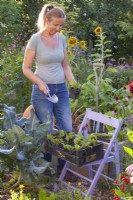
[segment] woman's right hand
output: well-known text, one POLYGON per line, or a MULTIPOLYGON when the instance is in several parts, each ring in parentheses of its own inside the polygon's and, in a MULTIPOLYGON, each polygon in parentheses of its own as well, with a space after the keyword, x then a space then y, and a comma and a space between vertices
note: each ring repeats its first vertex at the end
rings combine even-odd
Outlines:
POLYGON ((38 85, 39 89, 46 94, 48 94, 49 93, 49 89, 46 83, 44 82, 40 82, 38 85))

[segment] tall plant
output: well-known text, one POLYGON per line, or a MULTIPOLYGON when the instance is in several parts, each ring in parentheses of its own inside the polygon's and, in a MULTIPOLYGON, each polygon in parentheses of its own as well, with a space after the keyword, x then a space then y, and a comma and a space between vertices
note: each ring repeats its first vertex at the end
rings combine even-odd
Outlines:
POLYGON ((99 101, 100 85, 102 79, 105 71, 105 65, 104 63, 106 58, 110 57, 111 55, 111 50, 106 47, 106 44, 110 43, 110 41, 107 41, 106 38, 105 34, 102 29, 102 28, 98 26, 94 31, 95 33, 98 38, 96 41, 97 43, 93 46, 95 46, 97 52, 91 55, 91 58, 93 58, 93 67, 96 80, 96 111, 98 112, 99 101))

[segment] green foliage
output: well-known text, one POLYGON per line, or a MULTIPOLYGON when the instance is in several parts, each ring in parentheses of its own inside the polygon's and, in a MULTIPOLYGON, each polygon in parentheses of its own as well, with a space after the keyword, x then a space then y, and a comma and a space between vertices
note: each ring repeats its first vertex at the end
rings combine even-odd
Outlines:
POLYGON ((68 189, 64 190, 66 189, 62 190, 64 189, 59 190, 59 192, 57 193, 52 193, 49 195, 47 194, 45 190, 41 189, 39 192, 39 200, 62 200, 62 199, 69 200, 91 200, 91 197, 87 196, 88 197, 83 197, 82 192, 80 189, 76 189, 72 191, 68 189))
MULTIPOLYGON (((82 192, 80 189, 76 189, 72 191, 69 189, 60 189, 58 193, 53 193, 52 191, 49 195, 44 189, 40 189, 38 195, 38 200, 64 200, 62 199, 69 200, 91 200, 91 196, 83 197, 82 192)), ((20 188, 19 192, 15 192, 14 190, 11 190, 11 200, 21 200, 23 198, 26 200, 30 200, 32 199, 30 193, 26 194, 25 194, 23 189, 24 187, 25 186, 21 185, 18 187, 20 188)))
MULTIPOLYGON (((133 103, 132 105, 133 100, 132 96, 129 92, 126 86, 119 89, 114 88, 112 85, 112 81, 110 78, 106 78, 101 80, 100 88, 99 101, 99 112, 106 113, 110 112, 110 114, 108 115, 113 116, 119 118, 123 118, 131 116, 133 112, 133 103)), ((86 82, 82 85, 81 90, 80 96, 77 103, 77 109, 81 107, 83 108, 79 111, 83 113, 85 110, 85 108, 89 106, 93 110, 95 110, 95 85, 94 74, 93 76, 89 75, 86 82), (84 101, 84 107, 82 107, 83 103, 84 101)))
POLYGON ((31 196, 28 192, 28 194, 25 194, 23 190, 24 186, 25 185, 20 185, 19 188, 19 192, 15 192, 15 191, 11 189, 10 191, 11 195, 11 200, 19 200, 23 199, 27 200, 31 200, 31 196))
POLYGON ((1 22, 0 27, 1 25, 0 34, 0 39, 1 37, 0 44, 0 49, 1 55, 6 55, 7 57, 6 53, 12 51, 12 49, 13 45, 17 44, 18 40, 18 35, 17 35, 19 31, 20 27, 19 21, 18 18, 19 18, 20 6, 18 3, 14 3, 14 1, 1 0, 0 13, 0 20, 1 22))
MULTIPOLYGON (((124 49, 124 54, 121 56, 125 55, 125 52, 128 51, 132 56, 132 48, 126 43, 131 44, 132 42, 132 37, 129 42, 128 43, 129 37, 127 36, 132 36, 132 10, 133 4, 132 0, 129 0, 125 2, 122 0, 120 2, 112 1, 104 1, 99 0, 95 1, 81 0, 68 1, 62 0, 55 1, 51 1, 52 4, 62 7, 67 15, 67 19, 64 25, 64 30, 71 30, 75 34, 76 34, 78 38, 87 40, 87 41, 91 47, 95 38, 93 31, 95 27, 99 25, 102 27, 109 37, 114 43, 113 51, 118 54, 118 48, 121 53, 124 49), (124 35, 124 40, 118 36, 124 35), (121 24, 125 22, 125 25, 121 24), (125 44, 126 46, 126 51, 125 50, 125 44), (123 44, 120 42, 123 41, 123 44), (120 38, 118 41, 118 37, 120 38), (117 49, 115 48, 117 45, 117 49)), ((13 41, 11 37, 17 38, 16 35, 21 34, 21 38, 19 38, 19 44, 24 45, 31 35, 33 33, 36 31, 36 22, 39 12, 41 8, 45 3, 49 3, 48 1, 39 0, 28 2, 26 0, 20 1, 14 1, 2 0, 1 3, 0 15, 2 19, 1 20, 4 25, 1 30, 2 30, 2 39, 3 37, 1 49, 5 46, 5 42, 7 39, 7 32, 8 34, 8 39, 11 43, 13 41), (10 14, 9 11, 9 6, 10 8, 10 14), (9 13, 8 15, 5 13, 9 13)))
POLYGON ((52 193, 49 195, 47 194, 45 190, 41 189, 39 192, 39 200, 45 200, 43 199, 48 200, 58 200, 58 194, 52 193))
POLYGON ((93 62, 96 63, 105 63, 105 59, 107 59, 107 58, 112 56, 111 51, 112 50, 107 48, 107 44, 111 42, 112 41, 108 41, 106 35, 105 37, 105 33, 103 32, 102 32, 96 36, 98 37, 97 40, 96 39, 95 43, 94 47, 96 47, 95 50, 96 53, 90 55, 92 56, 89 57, 93 58, 93 62))
MULTIPOLYGON (((22 118, 19 120, 16 119, 16 115, 14 107, 11 107, 5 106, 3 118, 3 122, 4 126, 2 127, 6 129, 7 130, 1 130, 0 133, 0 145, 1 143, 0 150, 0 172, 4 172, 6 173, 9 171, 13 173, 13 177, 15 177, 13 182, 14 186, 15 186, 20 183, 19 182, 23 180, 26 183, 36 184, 38 182, 44 182, 48 180, 41 176, 47 168, 50 167, 50 163, 45 160, 44 160, 43 156, 44 150, 44 140, 46 136, 49 132, 49 127, 50 123, 49 118, 47 122, 48 123, 40 124, 39 121, 35 115, 35 114, 32 110, 31 113, 30 118, 26 119, 22 118), (16 177, 18 181, 16 183, 16 177)), ((9 181, 5 187, 10 186, 11 181, 9 181)))
MULTIPOLYGON (((132 149, 129 147, 124 146, 125 153, 126 151, 131 157, 132 159, 133 157, 133 149, 132 149)), ((128 139, 133 143, 133 131, 132 131, 128 129, 127 132, 128 139)))
MULTIPOLYGON (((0 83, 1 87, 0 88, 0 92, 4 94, 0 96, 0 102, 8 104, 16 107, 18 113, 22 113, 26 107, 30 104, 31 87, 31 83, 22 73, 22 68, 23 56, 23 52, 21 49, 21 51, 14 53, 13 52, 8 55, 9 56, 5 55, 1 60, 1 65, 2 69, 0 71, 0 83)), ((15 48, 14 51, 17 51, 15 48)))
POLYGON ((81 84, 79 82, 71 81, 70 83, 70 87, 74 89, 81 88, 81 84))
MULTIPOLYGON (((114 184, 114 189, 113 191, 116 196, 120 197, 124 197, 124 199, 130 199, 131 196, 132 198, 133 193, 132 180, 132 165, 129 165, 126 169, 125 171, 127 172, 122 173, 118 176, 117 180, 114 181, 113 186, 114 184), (126 198, 126 197, 130 197, 129 198, 126 198)), ((124 146, 123 145, 125 152, 127 152, 129 156, 131 156, 132 159, 133 157, 133 152, 132 148, 131 148, 124 146)), ((132 131, 128 129, 127 130, 127 135, 129 140, 133 143, 133 131, 132 131)))
POLYGON ((76 189, 72 191, 71 192, 68 188, 67 190, 63 190, 59 191, 58 198, 58 200, 63 200, 61 199, 69 200, 73 200, 71 199, 76 200, 91 200, 91 197, 90 196, 84 197, 83 198, 82 191, 80 189, 76 189))
POLYGON ((118 69, 116 73, 109 72, 109 70, 106 71, 105 77, 108 78, 112 77, 113 83, 112 81, 112 86, 117 89, 119 89, 123 87, 124 85, 128 85, 129 80, 132 80, 133 72, 132 74, 132 69, 128 69, 126 70, 123 68, 119 69, 118 69))
POLYGON ((80 39, 83 38, 88 42, 91 47, 93 46, 93 41, 95 40, 95 36, 93 35, 93 31, 96 26, 101 26, 107 34, 109 38, 109 40, 113 41, 113 46, 112 48, 113 52, 117 57, 127 55, 125 56, 132 55, 132 50, 132 38, 129 39, 129 36, 125 34, 129 32, 127 31, 122 31, 122 29, 119 24, 119 22, 123 22, 130 23, 130 31, 132 28, 132 12, 133 4, 132 0, 124 1, 122 0, 118 2, 114 1, 116 0, 110 1, 99 0, 95 1, 81 0, 67 1, 67 2, 60 0, 62 1, 58 1, 59 3, 63 2, 65 6, 65 10, 67 14, 67 24, 66 28, 69 29, 75 33, 80 39), (121 34, 125 37, 118 39, 121 34), (126 16, 130 15, 130 17, 129 18, 126 16))
MULTIPOLYGON (((121 31, 119 31, 118 39, 118 43, 119 43, 121 42, 120 48, 118 45, 118 49, 121 55, 123 56, 125 53, 125 55, 129 55, 132 56, 132 48, 130 44, 133 42, 133 19, 132 21, 133 17, 133 13, 129 8, 128 12, 125 13, 125 17, 124 20, 120 19, 116 22, 116 26, 118 26, 121 31)), ((132 2, 131 4, 131 10, 133 7, 132 2)))

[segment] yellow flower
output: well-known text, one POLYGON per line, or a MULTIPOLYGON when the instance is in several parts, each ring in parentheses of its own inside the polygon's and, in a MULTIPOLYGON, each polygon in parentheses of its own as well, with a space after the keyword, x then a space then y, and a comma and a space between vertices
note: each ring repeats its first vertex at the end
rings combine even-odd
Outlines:
POLYGON ((83 50, 84 49, 86 45, 86 41, 80 41, 80 46, 83 50))
POLYGON ((3 116, 4 114, 4 112, 0 112, 0 116, 3 116))
POLYGON ((24 200, 25 199, 24 195, 22 191, 20 191, 19 200, 24 200))
POLYGON ((88 190, 86 189, 84 191, 86 194, 88 190))
POLYGON ((100 35, 103 31, 101 27, 99 26, 97 27, 96 27, 94 31, 96 35, 100 35))
POLYGON ((20 185, 19 188, 22 189, 24 188, 24 185, 20 185))
POLYGON ((74 37, 70 37, 68 40, 68 46, 74 47, 77 43, 78 45, 78 40, 74 37))
POLYGON ((78 182, 78 186, 81 186, 83 184, 80 182, 78 182))
POLYGON ((68 50, 67 53, 68 56, 71 56, 72 55, 71 51, 68 50))
POLYGON ((58 31, 62 34, 64 31, 65 30, 62 30, 58 31))

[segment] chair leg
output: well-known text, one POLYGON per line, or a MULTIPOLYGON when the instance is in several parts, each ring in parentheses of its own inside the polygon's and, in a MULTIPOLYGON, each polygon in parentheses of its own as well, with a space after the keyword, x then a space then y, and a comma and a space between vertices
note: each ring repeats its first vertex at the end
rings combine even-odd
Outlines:
POLYGON ((93 177, 92 165, 90 165, 88 166, 88 170, 89 176, 88 174, 89 178, 90 179, 91 179, 92 181, 93 177))
POLYGON ((63 180, 66 174, 67 170, 68 167, 69 169, 70 164, 67 160, 60 175, 58 180, 60 181, 64 181, 63 180))
POLYGON ((116 166, 115 164, 116 168, 116 175, 118 176, 120 173, 120 158, 119 151, 118 142, 115 142, 114 149, 116 161, 116 166))
POLYGON ((94 189, 100 177, 102 172, 105 165, 105 160, 104 158, 100 165, 96 173, 90 186, 87 193, 86 194, 86 198, 88 195, 92 195, 94 189))

